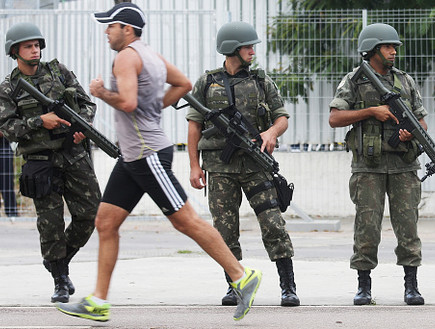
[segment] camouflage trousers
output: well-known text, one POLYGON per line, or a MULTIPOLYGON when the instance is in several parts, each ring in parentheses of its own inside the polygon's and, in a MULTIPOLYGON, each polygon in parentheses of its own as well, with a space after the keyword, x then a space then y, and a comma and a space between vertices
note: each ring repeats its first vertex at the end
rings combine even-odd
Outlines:
POLYGON ((354 226, 354 252, 350 262, 350 267, 359 270, 370 270, 375 268, 378 263, 377 253, 381 238, 382 220, 384 211, 385 195, 388 195, 391 224, 398 242, 395 252, 397 259, 397 265, 410 266, 419 266, 421 262, 421 242, 417 233, 418 207, 421 197, 421 183, 415 171, 394 174, 364 173, 354 173, 350 179, 349 186, 351 199, 356 206, 356 214, 354 226))
POLYGON ((41 252, 44 259, 52 261, 64 258, 66 255, 66 246, 77 248, 84 246, 92 234, 94 229, 94 222, 101 196, 97 179, 88 157, 84 157, 71 165, 66 163, 66 160, 59 162, 58 160, 53 164, 59 173, 53 178, 53 182, 56 192, 52 192, 44 197, 33 199, 37 214, 37 226, 40 236, 40 240, 41 252), (65 230, 64 211, 64 199, 71 216, 71 222, 65 230))
MULTIPOLYGON (((242 189, 246 194, 254 187, 266 181, 271 179, 265 172, 247 173, 224 173, 210 172, 208 185, 209 187, 209 207, 212 215, 214 226, 221 234, 225 242, 238 260, 242 260, 242 250, 239 241, 240 234, 239 225, 239 210, 242 199, 242 189)), ((269 256, 270 260, 275 261, 282 258, 291 258, 294 254, 292 243, 288 233, 285 228, 285 222, 278 207, 274 207, 261 212, 257 217, 260 227, 264 246, 269 256)), ((249 201, 250 205, 253 209, 264 202, 276 198, 276 190, 272 187, 271 189, 260 192, 252 196, 249 201)))

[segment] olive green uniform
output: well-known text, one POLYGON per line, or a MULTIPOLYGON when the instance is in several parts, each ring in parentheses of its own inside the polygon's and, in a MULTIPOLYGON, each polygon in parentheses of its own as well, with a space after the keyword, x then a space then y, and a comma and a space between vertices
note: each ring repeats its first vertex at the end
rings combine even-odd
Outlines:
MULTIPOLYGON (((239 210, 242 199, 242 190, 247 195, 250 206, 254 209, 277 198, 276 191, 273 186, 252 195, 253 188, 273 179, 271 174, 263 171, 255 161, 241 150, 236 151, 228 164, 223 162, 220 157, 226 141, 222 134, 218 133, 207 139, 202 135, 197 148, 202 151, 203 169, 209 173, 208 185, 209 189, 209 206, 213 219, 214 225, 221 234, 224 240, 238 260, 242 260, 242 252, 239 240, 239 210)), ((275 84, 262 70, 255 70, 243 69, 233 76, 229 75, 224 68, 203 74, 196 83, 193 90, 193 95, 200 103, 213 110, 228 108, 229 102, 221 74, 226 74, 232 90, 235 106, 250 123, 254 127, 260 132, 267 130, 274 121, 280 117, 289 117, 275 84)), ((283 258, 291 258, 294 252, 290 238, 285 228, 285 222, 277 205, 256 213, 261 229, 263 242, 270 259, 274 261, 283 258)), ((205 130, 213 125, 209 121, 206 122, 201 114, 191 108, 186 119, 201 123, 205 130)))
MULTIPOLYGON (((381 238, 381 229, 386 193, 389 199, 391 223, 398 242, 395 252, 397 257, 397 264, 407 266, 419 266, 421 262, 421 242, 417 234, 418 206, 421 196, 421 184, 416 171, 421 167, 416 157, 420 154, 415 140, 405 143, 401 142, 396 149, 388 145, 388 139, 398 129, 393 119, 383 123, 371 117, 361 123, 356 123, 347 137, 347 142, 353 153, 352 174, 349 184, 351 198, 356 207, 354 242, 354 252, 350 264, 351 268, 359 270, 372 270, 378 265, 377 251, 381 238)), ((344 77, 337 89, 335 96, 329 107, 341 110, 355 110, 380 105, 380 95, 366 78, 360 78, 355 84, 351 79, 357 69, 344 77)), ((385 86, 390 90, 398 92, 419 120, 428 114, 422 104, 422 100, 415 82, 408 74, 393 67, 385 76, 374 72, 385 86)))
POLYGON ((48 63, 43 62, 39 63, 37 72, 33 77, 22 74, 17 67, 5 79, 0 86, 0 129, 8 140, 18 142, 17 153, 23 156, 27 162, 36 161, 42 164, 46 161, 52 164, 53 170, 49 192, 42 196, 33 198, 37 214, 37 225, 40 236, 41 250, 43 258, 49 261, 53 261, 66 258, 67 248, 77 249, 85 245, 94 230, 94 221, 101 195, 97 180, 88 153, 83 144, 64 144, 66 137, 72 142, 72 134, 68 127, 62 127, 52 130, 48 130, 37 124, 38 118, 49 110, 23 91, 19 93, 17 103, 12 99, 11 95, 17 84, 19 78, 23 78, 36 87, 48 97, 54 100, 63 99, 87 121, 92 122, 96 107, 90 100, 76 78, 74 74, 63 65, 54 60, 48 63), (63 197, 70 211, 72 220, 71 224, 65 229, 64 216, 64 204, 63 197))

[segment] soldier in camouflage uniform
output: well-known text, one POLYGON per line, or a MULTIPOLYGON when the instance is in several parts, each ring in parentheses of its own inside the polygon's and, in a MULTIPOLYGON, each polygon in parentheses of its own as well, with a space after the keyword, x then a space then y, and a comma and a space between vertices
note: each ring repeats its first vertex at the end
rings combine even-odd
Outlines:
MULTIPOLYGON (((398 120, 390 111, 388 106, 380 101, 380 95, 365 76, 355 82, 351 80, 357 69, 346 75, 339 85, 334 98, 330 104, 330 115, 329 122, 332 128, 353 125, 346 138, 347 143, 353 152, 352 173, 349 184, 351 198, 356 206, 354 241, 354 253, 351 258, 350 267, 358 271, 358 291, 354 299, 354 305, 371 304, 371 282, 370 273, 378 264, 377 252, 381 237, 381 228, 386 194, 388 195, 391 223, 398 242, 395 252, 397 257, 397 265, 403 265, 405 274, 405 286, 404 301, 410 305, 423 305, 424 300, 417 288, 417 268, 421 263, 421 242, 417 234, 418 206, 421 196, 421 184, 416 172, 420 167, 417 158, 421 152, 419 144, 407 130, 399 130, 400 145, 393 149, 388 143, 389 138, 397 129, 398 120)), ((421 124, 423 128, 428 129, 423 117, 428 114, 422 104, 422 98, 414 81, 409 75, 393 66, 396 54, 396 48, 402 44, 395 29, 389 25, 380 23, 367 26, 360 33, 358 41, 358 50, 362 57, 369 62, 371 68, 386 88, 400 94, 421 124)))
MULTIPOLYGON (((263 242, 271 261, 276 262, 282 290, 281 306, 299 306, 300 302, 296 292, 292 259, 294 253, 291 240, 285 228, 285 222, 276 201, 277 197, 270 173, 263 171, 253 159, 241 150, 235 152, 228 163, 224 163, 220 158, 223 149, 227 142, 219 132, 207 140, 201 133, 203 129, 209 128, 212 124, 191 107, 186 117, 189 121, 188 146, 191 169, 190 181, 193 188, 201 189, 206 185, 205 170, 209 173, 208 187, 209 191, 209 208, 213 218, 214 225, 221 234, 224 240, 238 260, 242 260, 242 252, 239 240, 239 210, 242 199, 242 189, 256 214, 261 228, 263 242), (202 155, 202 169, 199 162, 199 150, 202 155)), ((217 35, 217 51, 226 56, 223 67, 202 75, 194 86, 193 95, 200 103, 213 110, 221 110, 229 106, 229 96, 226 91, 224 79, 228 81, 235 106, 254 130, 254 135, 260 133, 262 140, 261 150, 272 153, 276 145, 277 138, 284 133, 288 126, 288 114, 284 107, 283 101, 276 86, 263 70, 254 70, 249 68, 254 55, 254 45, 260 42, 256 32, 252 26, 243 22, 232 22, 222 26, 217 35)), ((236 300, 231 285, 222 300, 222 305, 235 305, 236 300)), ((225 273, 228 283, 230 277, 225 273)))
POLYGON ((18 23, 10 28, 6 35, 6 54, 17 60, 17 67, 5 78, 0 87, 0 129, 8 140, 18 142, 17 155, 22 155, 26 162, 23 166, 20 181, 20 190, 23 195, 33 198, 37 214, 37 227, 40 234, 40 244, 44 265, 54 278, 55 289, 51 301, 68 302, 69 296, 75 289, 69 277, 69 263, 78 250, 86 244, 94 229, 94 220, 100 200, 100 191, 85 142, 85 136, 81 133, 69 128, 71 124, 57 116, 52 109, 48 109, 25 92, 20 92, 15 100, 11 97, 19 78, 23 78, 37 88, 48 97, 54 100, 62 99, 88 121, 92 122, 96 108, 79 83, 73 73, 55 59, 50 62, 40 62, 41 51, 45 46, 45 40, 37 26, 30 23, 18 23), (65 230, 64 213, 64 198, 71 215, 71 223, 65 230))

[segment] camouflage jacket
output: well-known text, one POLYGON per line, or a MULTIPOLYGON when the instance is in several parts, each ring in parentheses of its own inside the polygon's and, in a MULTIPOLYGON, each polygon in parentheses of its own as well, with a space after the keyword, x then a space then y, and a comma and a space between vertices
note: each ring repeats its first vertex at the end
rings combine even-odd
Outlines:
MULTIPOLYGON (((393 119, 382 123, 374 118, 362 121, 364 137, 364 142, 366 140, 367 130, 372 131, 378 130, 381 137, 381 149, 379 162, 376 166, 368 165, 363 156, 353 151, 352 172, 364 172, 387 173, 391 174, 416 170, 420 168, 418 160, 407 162, 403 161, 404 155, 407 151, 409 147, 408 143, 400 143, 396 149, 392 149, 388 144, 388 139, 397 128, 393 119)), ((333 100, 329 103, 330 108, 336 108, 339 110, 357 110, 368 107, 381 105, 381 96, 371 84, 369 80, 363 77, 355 83, 351 80, 358 68, 355 68, 352 72, 348 73, 342 80, 338 86, 333 100)), ((399 84, 401 97, 410 108, 419 120, 428 114, 423 106, 421 96, 417 86, 412 77, 404 72, 393 67, 386 75, 381 75, 373 71, 388 90, 394 90, 396 85, 399 84)), ((353 148, 356 146, 349 145, 353 148)))
POLYGON ((64 127, 48 130, 42 127, 38 129, 35 125, 35 120, 40 114, 47 113, 48 109, 42 106, 29 95, 22 91, 18 96, 19 101, 17 103, 10 97, 17 83, 19 78, 23 78, 36 87, 48 97, 54 100, 64 99, 66 88, 74 91, 75 104, 77 105, 75 109, 87 122, 92 123, 95 113, 96 107, 79 83, 75 75, 55 59, 49 63, 45 62, 40 62, 37 72, 34 76, 27 76, 21 73, 17 67, 7 76, 0 86, 0 129, 9 141, 18 143, 17 154, 29 154, 49 150, 61 152, 71 164, 86 155, 86 151, 82 144, 76 144, 72 143, 72 147, 67 150, 62 145, 63 138, 68 133, 69 129, 64 127), (42 113, 37 112, 40 110, 26 111, 26 106, 40 109, 42 113))
MULTIPOLYGON (((289 116, 284 106, 283 100, 275 83, 265 74, 263 70, 257 70, 243 69, 233 76, 229 75, 223 67, 213 71, 207 72, 200 77, 195 84, 193 89, 192 94, 200 103, 210 109, 223 109, 229 106, 229 102, 221 74, 226 74, 231 87, 235 106, 250 123, 255 128, 260 132, 267 130, 272 123, 278 118, 283 116, 288 118, 289 116)), ((226 164, 221 161, 219 157, 226 143, 224 136, 218 133, 208 139, 201 137, 197 148, 202 151, 203 166, 204 170, 220 172, 239 172, 243 166, 245 170, 255 172, 260 170, 258 165, 250 157, 239 150, 233 156, 230 163, 226 164)), ((212 122, 206 122, 203 116, 191 107, 185 119, 201 123, 204 130, 212 126, 212 122)))

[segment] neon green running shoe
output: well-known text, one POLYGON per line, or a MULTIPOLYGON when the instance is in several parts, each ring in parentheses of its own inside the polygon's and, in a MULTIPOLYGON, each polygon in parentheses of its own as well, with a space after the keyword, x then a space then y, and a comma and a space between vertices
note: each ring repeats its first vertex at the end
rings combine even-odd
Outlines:
POLYGON ((234 282, 230 283, 236 293, 237 301, 237 306, 236 311, 233 317, 235 321, 241 320, 249 311, 251 307, 255 297, 256 292, 261 282, 262 276, 262 271, 250 269, 245 267, 246 277, 242 281, 237 284, 233 283, 234 282))
POLYGON ((110 312, 109 310, 111 306, 109 303, 105 303, 102 305, 97 305, 91 300, 92 294, 87 297, 82 299, 80 303, 71 304, 63 303, 58 303, 56 306, 58 310, 68 315, 75 316, 96 321, 108 321, 110 317, 110 312))

